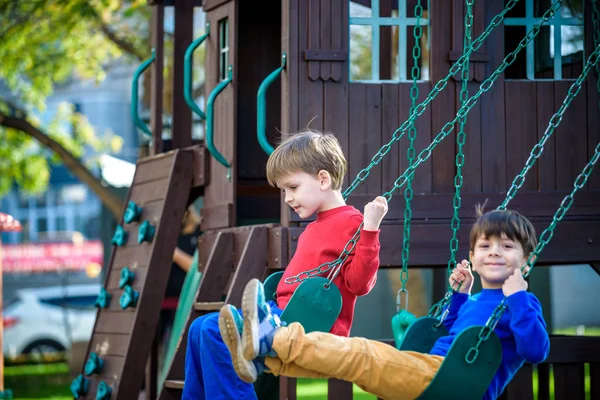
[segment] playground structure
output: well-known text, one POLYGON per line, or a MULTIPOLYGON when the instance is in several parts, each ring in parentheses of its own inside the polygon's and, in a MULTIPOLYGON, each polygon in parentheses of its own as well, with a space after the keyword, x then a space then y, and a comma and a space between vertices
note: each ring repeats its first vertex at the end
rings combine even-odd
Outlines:
MULTIPOLYGON (((84 398, 136 399, 146 375, 145 398, 180 398, 184 379, 183 366, 189 322, 203 313, 218 311, 225 302, 239 306, 243 287, 250 278, 263 278, 285 267, 307 222, 299 219, 281 200, 279 191, 267 185, 264 169, 268 152, 281 132, 293 132, 307 127, 332 131, 338 138, 349 161, 347 202, 360 208, 373 197, 411 182, 410 208, 400 199, 393 200, 381 230, 381 268, 438 268, 435 294, 440 298, 446 288, 446 271, 453 220, 461 220, 452 254, 468 254, 468 231, 475 205, 488 199, 490 207, 500 207, 539 140, 547 141, 510 205, 531 219, 539 233, 552 223, 556 211, 587 163, 593 160, 600 137, 598 71, 585 62, 596 51, 593 12, 584 12, 585 57, 579 62, 558 65, 562 79, 508 79, 502 71, 526 62, 521 58, 504 59, 515 48, 525 51, 526 45, 504 32, 501 16, 505 5, 519 1, 476 3, 469 24, 464 0, 430 2, 410 1, 355 1, 374 9, 373 21, 396 10, 415 10, 422 3, 427 15, 418 12, 429 35, 428 79, 391 81, 392 41, 382 37, 378 44, 378 75, 366 83, 350 80, 350 2, 346 0, 285 0, 261 5, 234 0, 156 0, 151 2, 154 57, 141 68, 152 67, 152 110, 150 128, 137 119, 139 128, 152 136, 152 156, 139 160, 122 219, 116 233, 95 328, 88 350, 88 361, 72 387, 84 398), (182 333, 179 342, 169 348, 163 372, 158 372, 156 331, 160 307, 181 222, 186 206, 203 195, 202 230, 196 257, 197 267, 183 290, 174 331, 182 333), (169 144, 162 141, 162 73, 163 55, 163 18, 165 5, 175 9, 172 137, 169 144), (203 112, 190 98, 191 51, 205 45, 206 91, 207 104, 203 112), (192 45, 193 8, 202 6, 207 15, 206 33, 192 45), (206 119, 206 139, 199 144, 192 143, 192 111, 206 119), (480 46, 470 50, 462 77, 449 71, 459 72, 465 58, 465 29, 472 29, 473 44, 480 35, 487 36, 480 46), (406 209, 410 209, 410 261, 403 254, 401 237, 406 238, 406 209), (412 120, 418 135, 393 142, 412 127, 412 120), (456 207, 456 186, 461 186, 460 207, 456 207), (462 170, 461 185, 456 185, 456 170, 462 170), (377 151, 388 142, 385 159, 377 151), (458 148, 464 162, 457 168, 458 148), (457 127, 468 110, 464 128, 457 127), (412 158, 406 152, 413 145, 416 150, 412 158), (580 83, 577 95, 569 88, 580 83), (464 145, 457 145, 457 136, 464 138, 464 145), (562 118, 550 118, 560 109, 562 118), (550 137, 547 127, 557 127, 550 137)), ((540 399, 549 398, 551 379, 555 398, 584 398, 586 363, 593 397, 600 396, 600 338, 552 336, 549 360, 536 367, 525 365, 502 395, 508 400, 532 398, 534 368, 540 399)), ((585 183, 536 264, 542 266, 581 263, 590 263, 600 274, 600 176, 596 171, 585 183)), ((331 379, 328 399, 352 399, 352 385, 331 379)), ((296 380, 281 378, 278 398, 296 399, 296 380)), ((409 35, 404 49, 409 54, 419 41, 409 35)), ((538 1, 544 11, 554 6, 551 1, 538 1)), ((594 0, 585 0, 585 7, 592 9, 594 0)))

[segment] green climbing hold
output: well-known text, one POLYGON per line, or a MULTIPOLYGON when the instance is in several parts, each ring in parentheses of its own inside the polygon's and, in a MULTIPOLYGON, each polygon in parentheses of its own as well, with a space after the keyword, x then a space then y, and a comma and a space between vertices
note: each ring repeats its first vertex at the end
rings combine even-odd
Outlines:
POLYGON ((124 222, 126 223, 130 223, 136 221, 140 221, 143 209, 134 202, 133 201, 129 201, 124 215, 124 222))
POLYGON ((135 272, 131 271, 128 267, 123 267, 120 274, 119 288, 122 289, 126 286, 132 284, 135 276, 135 272))
POLYGON ((87 394, 89 390, 89 386, 90 384, 89 380, 85 378, 82 374, 79 374, 72 382, 70 386, 70 390, 74 398, 76 399, 87 394))
POLYGON ((118 225, 116 228, 115 232, 111 240, 111 244, 113 244, 119 246, 123 246, 126 244, 128 237, 128 233, 124 230, 122 226, 118 225))
POLYGON ((140 244, 144 242, 144 241, 151 242, 154 236, 156 228, 152 225, 151 226, 150 222, 147 220, 140 224, 138 234, 138 243, 140 244))
POLYGON ((137 301, 139 297, 139 292, 134 291, 132 287, 128 285, 126 286, 125 287, 124 292, 120 298, 120 306, 123 310, 127 308, 128 307, 135 307, 137 303, 137 301))
POLYGON ((107 308, 110 302, 111 296, 105 288, 101 288, 100 292, 95 302, 95 307, 100 308, 107 308))
POLYGON ((84 369, 84 373, 86 376, 90 376, 95 373, 100 373, 104 365, 104 361, 94 352, 91 352, 85 364, 84 369))
POLYGON ((98 386, 96 394, 96 400, 106 400, 110 399, 112 392, 112 388, 107 384, 103 381, 101 381, 98 386))

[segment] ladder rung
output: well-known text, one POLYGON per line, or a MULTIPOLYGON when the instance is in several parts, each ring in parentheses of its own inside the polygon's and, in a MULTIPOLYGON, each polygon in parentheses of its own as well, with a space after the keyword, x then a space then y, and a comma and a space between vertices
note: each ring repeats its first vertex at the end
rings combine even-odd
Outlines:
POLYGON ((164 385, 165 388, 178 389, 183 389, 184 387, 184 381, 172 380, 165 380, 164 385))
POLYGON ((223 302, 198 302, 194 303, 194 310, 199 311, 220 311, 220 309, 226 304, 223 302))

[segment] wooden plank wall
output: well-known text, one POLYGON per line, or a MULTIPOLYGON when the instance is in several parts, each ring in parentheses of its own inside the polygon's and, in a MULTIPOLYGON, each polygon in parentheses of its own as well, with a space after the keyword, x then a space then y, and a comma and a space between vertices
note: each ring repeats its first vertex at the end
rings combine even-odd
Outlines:
POLYGON ((206 51, 206 87, 205 98, 207 98, 219 82, 219 22, 227 17, 229 25, 229 62, 233 67, 233 80, 221 93, 215 101, 214 110, 214 145, 224 157, 233 166, 231 179, 227 180, 227 169, 210 156, 210 185, 205 188, 204 204, 201 214, 203 219, 202 224, 203 230, 227 227, 235 225, 235 205, 237 174, 235 163, 237 159, 237 137, 236 133, 237 125, 237 93, 235 89, 239 75, 235 42, 237 34, 237 7, 235 1, 212 1, 205 5, 206 16, 211 28, 210 37, 205 41, 206 51))
MULTIPOLYGON (((397 84, 373 84, 348 82, 348 60, 328 64, 342 67, 342 78, 338 81, 323 73, 322 62, 305 60, 304 50, 348 50, 348 1, 311 0, 304 2, 291 1, 284 10, 284 44, 290 53, 290 63, 282 89, 285 100, 281 123, 291 131, 304 127, 310 122, 311 127, 333 131, 339 139, 349 162, 349 182, 368 164, 381 145, 388 142, 396 128, 405 121, 410 105, 410 82, 397 84), (340 8, 340 13, 332 13, 329 22, 322 19, 324 2, 340 8), (333 40, 341 30, 341 43, 333 40)), ((466 131, 462 218, 464 222, 459 233, 462 251, 466 251, 469 224, 475 216, 475 205, 489 199, 488 209, 498 206, 516 175, 522 170, 533 146, 542 136, 552 115, 560 106, 573 80, 551 81, 506 80, 502 75, 490 90, 482 95, 468 116, 466 131)), ((540 231, 548 225, 561 200, 571 189, 575 178, 592 154, 595 145, 600 139, 600 124, 595 76, 591 76, 564 116, 561 125, 545 147, 544 154, 530 172, 512 207, 532 218, 540 231)), ((430 160, 418 168, 413 185, 417 200, 413 201, 413 261, 418 265, 431 265, 441 260, 431 249, 437 247, 446 254, 451 233, 449 225, 454 188, 456 136, 453 132, 434 151, 430 160)), ((600 173, 594 172, 585 193, 580 193, 566 219, 570 221, 559 225, 554 241, 548 250, 548 259, 558 263, 597 259, 600 212, 600 173), (559 249, 567 250, 570 246, 579 249, 579 253, 561 253, 559 249)), ((464 22, 464 0, 453 0, 446 2, 433 2, 428 12, 432 28, 430 34, 430 80, 419 83, 421 102, 435 83, 446 76, 453 60, 461 54, 464 22)), ((356 189, 349 202, 361 209, 366 202, 389 189, 407 166, 406 155, 408 140, 405 136, 372 171, 370 177, 356 189)), ((417 151, 425 147, 455 115, 459 107, 460 81, 454 78, 418 120, 417 151)), ((472 58, 469 91, 471 96, 477 92, 480 83, 496 69, 505 56, 503 28, 498 26, 472 58)), ((401 234, 404 203, 402 189, 395 195, 384 223, 394 239, 383 253, 382 260, 398 266, 400 252, 396 250, 401 234)), ((475 3, 474 37, 480 34, 495 15, 502 11, 503 2, 475 3)), ((282 225, 303 227, 307 221, 302 221, 283 204, 282 225)), ((588 14, 586 22, 586 36, 591 37, 591 22, 588 14)), ((592 45, 587 41, 588 54, 592 45)))
POLYGON ((193 153, 189 151, 177 151, 138 161, 135 176, 125 204, 130 200, 143 207, 142 219, 147 220, 157 228, 152 243, 137 244, 137 222, 123 225, 129 235, 125 246, 113 248, 104 287, 112 295, 108 308, 99 310, 87 353, 95 352, 106 361, 102 373, 89 376, 90 388, 86 398, 92 398, 101 380, 113 388, 113 399, 130 399, 135 397, 141 387, 146 362, 151 347, 153 334, 156 330, 160 308, 170 268, 161 268, 170 264, 187 201, 192 178, 193 153), (119 299, 124 290, 119 289, 120 272, 126 266, 136 273, 131 287, 140 294, 136 307, 122 310, 119 305, 119 299))

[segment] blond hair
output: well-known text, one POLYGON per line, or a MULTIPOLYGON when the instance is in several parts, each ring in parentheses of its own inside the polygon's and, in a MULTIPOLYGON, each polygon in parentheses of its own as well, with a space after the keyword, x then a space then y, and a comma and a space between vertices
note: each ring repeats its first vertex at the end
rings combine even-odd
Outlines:
POLYGON ((537 239, 535 229, 529 220, 518 212, 511 210, 494 210, 483 213, 484 204, 477 207, 476 211, 478 217, 471 230, 470 235, 470 248, 473 252, 477 239, 482 236, 486 239, 492 237, 501 237, 503 233, 511 240, 519 242, 522 246, 525 256, 528 256, 535 248, 537 244, 537 239))
POLYGON ((276 186, 278 180, 291 173, 302 172, 316 176, 322 170, 327 171, 331 177, 333 190, 340 190, 347 170, 347 163, 339 142, 333 134, 307 129, 287 138, 276 148, 267 161, 266 172, 268 182, 272 186, 276 186))

